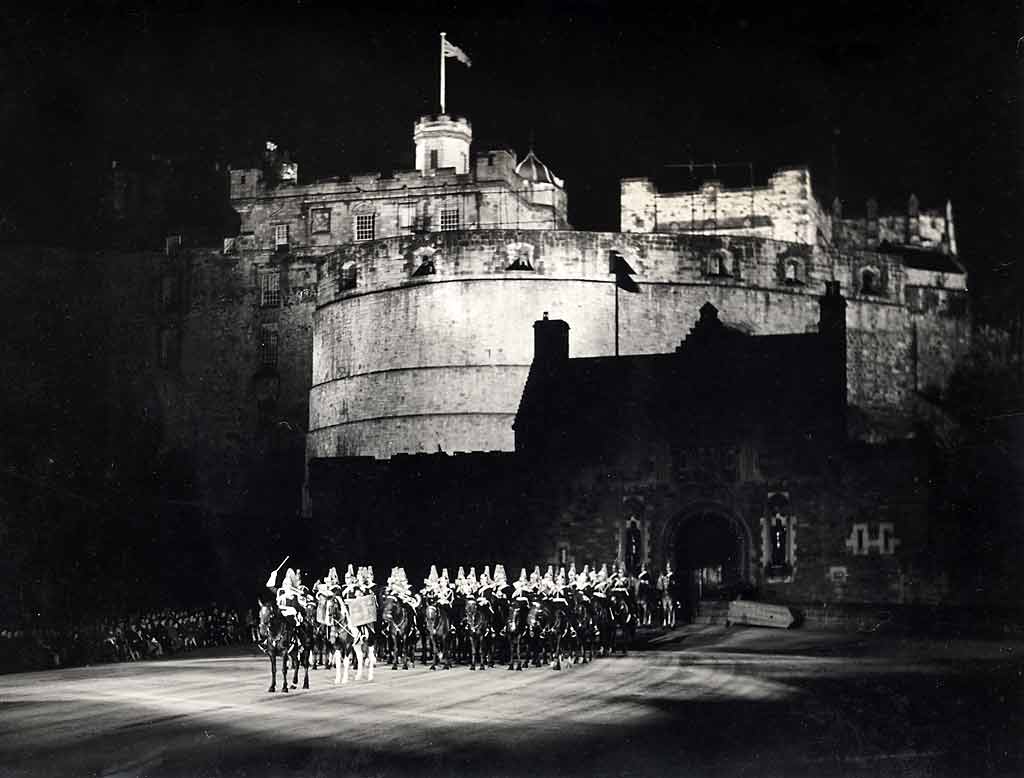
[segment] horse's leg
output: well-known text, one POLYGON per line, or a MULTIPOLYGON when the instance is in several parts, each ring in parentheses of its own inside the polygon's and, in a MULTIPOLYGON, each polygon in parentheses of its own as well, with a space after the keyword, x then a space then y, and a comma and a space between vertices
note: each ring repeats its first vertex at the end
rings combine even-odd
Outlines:
POLYGON ((392 670, 398 670, 398 663, 399 659, 398 648, 398 636, 393 624, 388 634, 388 644, 392 654, 392 670))
POLYGON ((470 671, 476 671, 476 658, 478 643, 478 636, 470 630, 469 636, 470 658, 470 671))
POLYGON ((553 669, 558 670, 562 670, 561 659, 561 631, 557 630, 554 635, 554 662, 553 669))
POLYGON ((309 689, 309 674, 310 656, 312 653, 312 646, 308 651, 304 651, 303 660, 303 668, 304 674, 303 689, 309 689))
POLYGON ((340 684, 342 680, 341 671, 341 650, 335 643, 335 648, 333 654, 335 666, 335 684, 336 686, 340 684))
POLYGON ((357 665, 355 680, 357 681, 361 680, 364 669, 364 660, 361 643, 355 643, 353 647, 355 654, 357 665))
POLYGON ((285 649, 282 653, 282 692, 287 693, 289 690, 287 677, 288 673, 288 668, 289 650, 285 649))
POLYGON ((343 676, 342 683, 346 685, 349 681, 351 662, 352 646, 347 646, 344 652, 344 655, 342 659, 343 667, 343 676))
POLYGON ((437 669, 438 654, 436 637, 433 629, 431 629, 429 634, 431 644, 432 662, 430 669, 432 671, 436 671, 437 669))
POLYGON ((271 676, 272 674, 271 684, 268 690, 271 693, 276 692, 276 653, 271 647, 268 653, 271 664, 271 676))

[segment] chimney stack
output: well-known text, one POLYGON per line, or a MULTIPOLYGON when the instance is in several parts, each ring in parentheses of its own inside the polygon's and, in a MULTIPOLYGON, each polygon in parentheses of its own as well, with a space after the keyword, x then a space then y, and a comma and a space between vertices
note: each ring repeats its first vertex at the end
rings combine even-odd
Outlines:
POLYGON ((567 361, 569 357, 569 325, 563 320, 549 320, 548 312, 544 312, 543 319, 534 322, 534 364, 554 367, 567 361))

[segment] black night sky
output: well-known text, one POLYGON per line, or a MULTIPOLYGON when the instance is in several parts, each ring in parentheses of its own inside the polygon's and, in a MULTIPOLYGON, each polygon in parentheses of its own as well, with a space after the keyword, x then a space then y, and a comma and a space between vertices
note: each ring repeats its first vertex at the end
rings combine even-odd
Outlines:
MULTIPOLYGON (((538 155, 568 182, 571 222, 580 229, 618 229, 618 180, 625 176, 668 176, 665 164, 685 162, 753 162, 758 180, 785 164, 810 163, 815 190, 826 204, 838 192, 848 215, 862 214, 866 197, 876 195, 884 210, 903 208, 912 191, 926 208, 954 201, 961 255, 978 272, 1015 257, 1020 222, 1021 132, 1020 9, 917 2, 876 6, 840 1, 792 11, 787 4, 762 4, 756 11, 731 2, 669 7, 573 1, 505 5, 503 11, 478 3, 373 4, 374 10, 346 11, 341 3, 152 4, 112 2, 74 5, 60 14, 24 11, 8 18, 0 125, 5 144, 3 207, 22 240, 74 241, 89 221, 99 175, 112 158, 187 152, 238 165, 272 138, 298 159, 302 178, 412 167, 411 126, 417 116, 437 110, 439 31, 474 58, 471 70, 449 59, 448 111, 471 118, 478 149, 494 140, 525 154, 533 137, 538 155)), ((732 171, 719 176, 728 185, 745 183, 746 170, 732 171)))

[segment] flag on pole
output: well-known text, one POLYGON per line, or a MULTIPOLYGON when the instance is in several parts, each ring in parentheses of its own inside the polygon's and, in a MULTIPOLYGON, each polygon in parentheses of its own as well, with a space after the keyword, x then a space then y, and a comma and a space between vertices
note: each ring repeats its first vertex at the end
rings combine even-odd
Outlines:
POLYGON ((636 283, 630 276, 635 274, 635 272, 622 255, 616 251, 609 251, 609 272, 614 274, 617 287, 629 292, 636 293, 640 291, 639 287, 636 283))
POLYGON ((461 48, 451 43, 447 39, 443 39, 443 43, 442 52, 445 57, 453 57, 468 67, 471 67, 471 61, 470 59, 461 48))

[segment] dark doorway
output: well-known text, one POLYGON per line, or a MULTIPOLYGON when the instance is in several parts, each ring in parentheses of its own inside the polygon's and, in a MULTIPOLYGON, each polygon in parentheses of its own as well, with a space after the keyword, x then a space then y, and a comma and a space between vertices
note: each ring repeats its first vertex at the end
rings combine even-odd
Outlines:
POLYGON ((684 606, 688 621, 694 617, 701 601, 730 600, 745 587, 743 545, 745 541, 737 524, 721 514, 709 511, 689 515, 681 519, 675 535, 673 568, 677 570, 677 581, 681 588, 680 599, 684 606))

